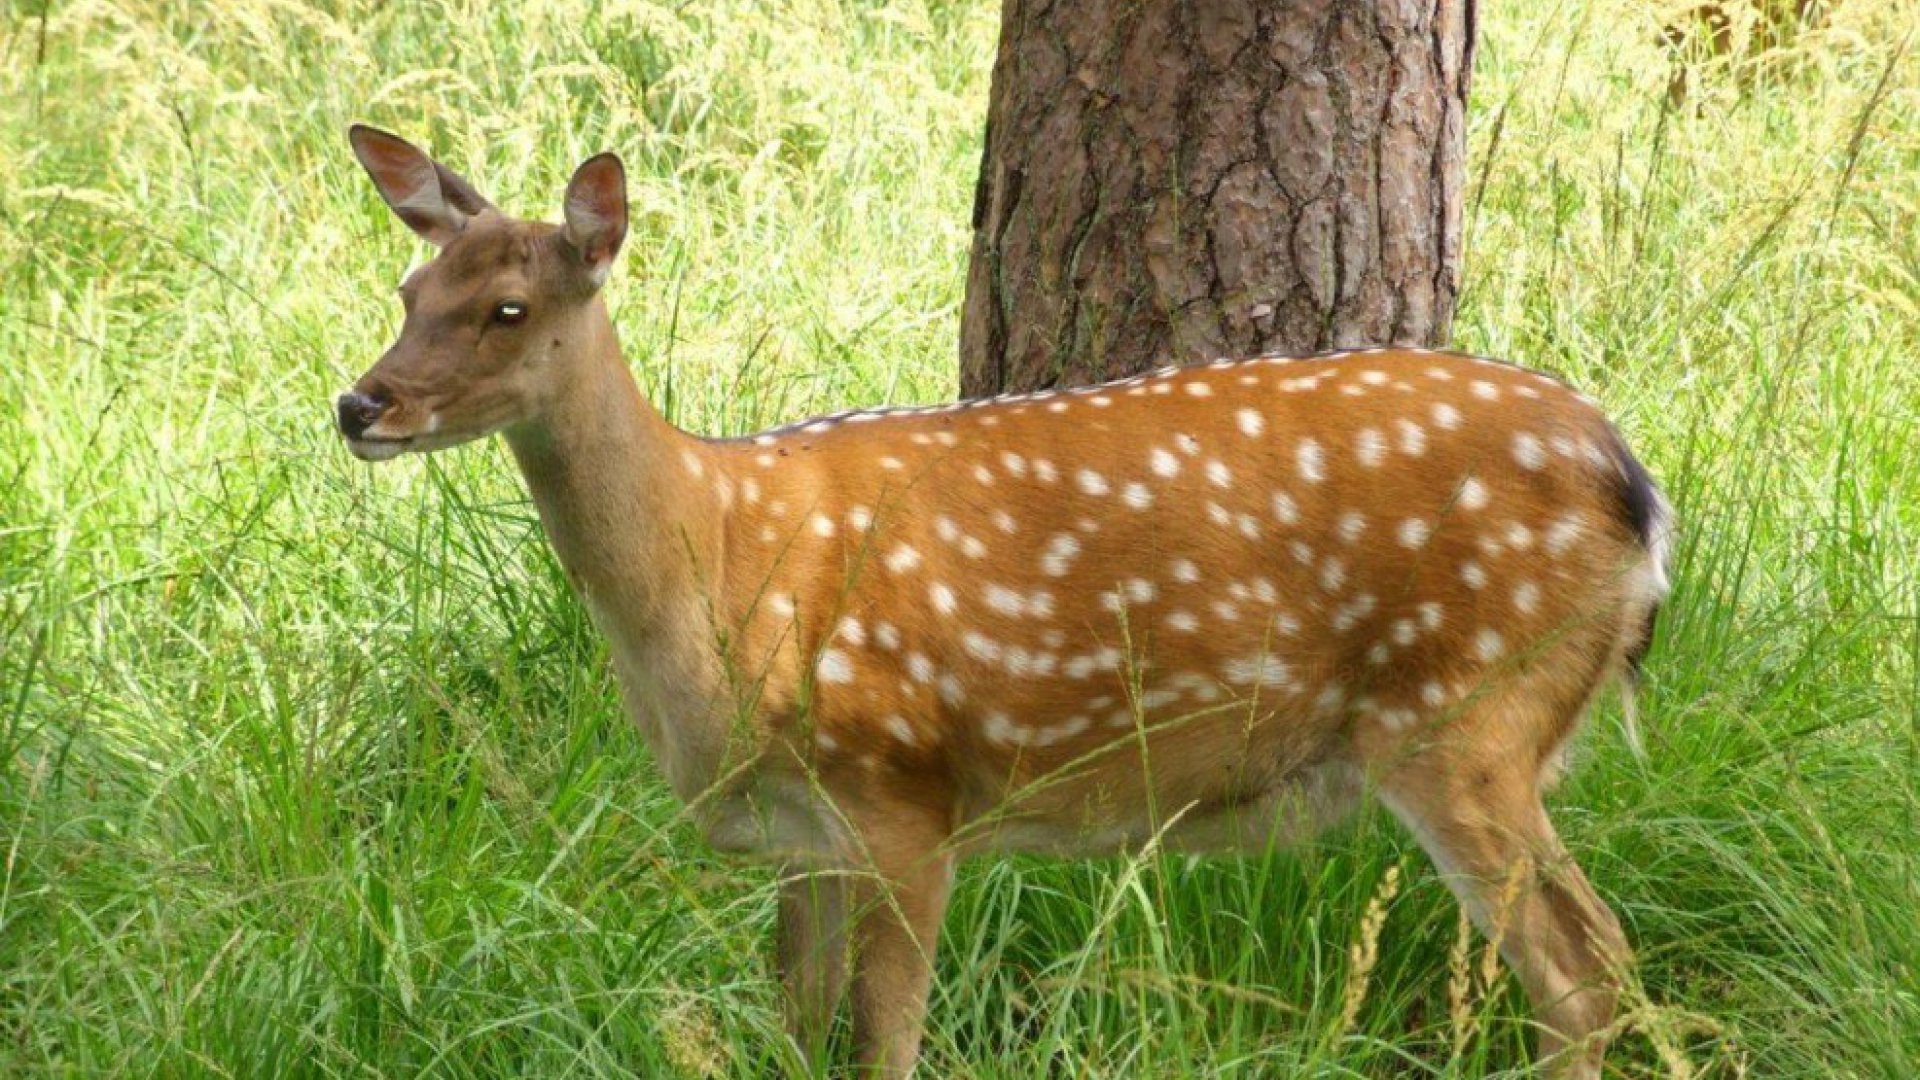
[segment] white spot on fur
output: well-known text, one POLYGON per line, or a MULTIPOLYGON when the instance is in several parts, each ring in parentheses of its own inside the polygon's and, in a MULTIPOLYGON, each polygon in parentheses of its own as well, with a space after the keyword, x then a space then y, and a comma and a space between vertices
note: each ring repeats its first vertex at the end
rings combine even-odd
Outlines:
POLYGON ((1469 588, 1477 590, 1484 588, 1488 581, 1488 576, 1486 570, 1477 562, 1470 559, 1461 564, 1460 573, 1462 580, 1469 588))
POLYGON ((1399 526, 1396 533, 1399 544, 1407 549, 1417 549, 1425 545, 1429 538, 1431 531, 1429 524, 1422 519, 1410 518, 1403 521, 1399 526))
POLYGON ((1404 418, 1395 420, 1395 427, 1401 452, 1410 456, 1420 456, 1424 454, 1427 443, 1425 430, 1417 424, 1404 418))
POLYGON ((1150 452, 1149 458, 1152 471, 1157 475, 1167 478, 1175 477, 1179 470, 1179 461, 1171 452, 1163 448, 1155 447, 1150 452))
POLYGON ((1356 457, 1361 465, 1368 468, 1378 467, 1384 460, 1387 449, 1386 439, 1377 429, 1363 428, 1356 433, 1356 457))
POLYGON ((1557 556, 1566 552, 1577 540, 1585 528, 1584 521, 1577 513, 1558 520, 1546 530, 1544 545, 1549 554, 1557 556))
POLYGON ((1079 488, 1086 494, 1093 496, 1101 496, 1106 494, 1111 490, 1107 481, 1099 472, 1088 469, 1080 469, 1076 475, 1076 482, 1079 488))
POLYGON ((912 570, 920 564, 922 558, 915 548, 908 545, 901 544, 885 557, 884 562, 888 569, 896 573, 902 573, 912 570))
POLYGON ((1476 633, 1475 640, 1475 652, 1482 660, 1491 662, 1499 657, 1504 651, 1504 642, 1500 634, 1493 630, 1483 628, 1476 633))
POLYGON ((1258 411, 1250 408, 1244 408, 1237 411, 1236 418, 1238 426, 1242 433, 1248 437, 1258 437, 1264 429, 1264 419, 1258 411))
POLYGON ((936 611, 942 614, 950 614, 958 608, 953 590, 944 583, 934 583, 929 590, 930 599, 936 611))
POLYGON ((853 681, 853 669, 851 661, 846 654, 836 649, 829 649, 822 652, 817 667, 817 676, 820 682, 834 684, 845 684, 853 681))
POLYGON ((1382 725, 1391 731, 1398 732, 1410 727, 1417 718, 1413 710, 1397 708, 1390 708, 1379 711, 1379 719, 1382 725))
POLYGON ((1070 533, 1056 533, 1050 539, 1042 554, 1041 561, 1042 571, 1050 577, 1063 577, 1068 571, 1072 561, 1080 551, 1080 541, 1070 533))
POLYGON ((1323 561, 1319 576, 1319 581, 1322 588, 1330 592, 1337 591, 1346 580, 1346 567, 1344 561, 1336 556, 1329 556, 1323 561))
POLYGON ((1324 452, 1317 440, 1310 437, 1301 439, 1296 449, 1296 458, 1298 470, 1302 479, 1309 483, 1319 483, 1325 480, 1324 452))
POLYGON ((1523 614, 1530 615, 1537 610, 1540 598, 1540 590, 1537 584, 1531 581, 1524 581, 1514 589, 1513 601, 1517 610, 1523 614))
POLYGON ((1443 607, 1437 602, 1423 602, 1416 607, 1421 626, 1428 631, 1436 630, 1443 624, 1443 607))
POLYGON ((1446 402, 1438 402, 1433 405, 1431 412, 1434 423, 1443 430, 1456 430, 1462 422, 1462 415, 1456 407, 1446 402))
POLYGON ((1261 655, 1256 657, 1231 659, 1225 664, 1224 672, 1226 681, 1236 685, 1261 684, 1283 686, 1292 686, 1290 668, 1277 657, 1270 655, 1261 655))
POLYGON ((1538 437, 1530 433, 1521 432, 1514 435, 1512 446, 1514 458, 1522 467, 1531 471, 1538 471, 1545 466, 1547 459, 1546 451, 1538 437))
POLYGON ((1340 516, 1336 524, 1336 531, 1341 540, 1349 544, 1353 544, 1357 542, 1366 529, 1367 523, 1364 515, 1356 511, 1348 511, 1340 516))
POLYGON ((1025 601, 1021 594, 1010 588, 997 584, 989 584, 984 591, 984 598, 988 607, 1010 617, 1019 617, 1025 612, 1025 601))
POLYGON ((889 734, 897 741, 904 745, 911 747, 917 745, 918 741, 911 727, 903 717, 897 714, 890 714, 885 718, 884 725, 889 734))
POLYGON ((976 630, 967 630, 962 635, 962 646, 968 654, 983 663, 997 663, 1002 654, 1002 646, 976 630))
POLYGON ((1467 510, 1478 510, 1488 506, 1489 495, 1485 484, 1476 477, 1468 476, 1461 485, 1456 504, 1467 510))

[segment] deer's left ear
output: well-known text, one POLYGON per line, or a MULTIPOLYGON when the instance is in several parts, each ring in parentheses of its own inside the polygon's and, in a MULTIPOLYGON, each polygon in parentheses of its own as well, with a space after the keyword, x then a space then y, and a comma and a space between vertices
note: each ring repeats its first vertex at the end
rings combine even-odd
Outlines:
POLYGON ((628 226, 628 208, 623 165, 617 156, 609 152, 591 158, 577 169, 567 188, 564 204, 564 238, 579 260, 594 287, 604 283, 613 261, 624 241, 628 226))
POLYGON ((437 246, 443 247, 464 230, 469 219, 492 206, 464 178, 429 158, 424 152, 401 138, 377 129, 357 124, 350 129, 349 138, 356 156, 389 206, 413 231, 437 246))

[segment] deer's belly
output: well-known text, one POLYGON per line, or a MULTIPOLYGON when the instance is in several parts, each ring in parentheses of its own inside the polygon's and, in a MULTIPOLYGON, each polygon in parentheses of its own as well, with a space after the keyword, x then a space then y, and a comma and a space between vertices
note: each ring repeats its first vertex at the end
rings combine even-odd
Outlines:
POLYGON ((1038 805, 1003 804, 981 814, 961 831, 959 840, 964 851, 1024 852, 1087 857, 1138 852, 1150 846, 1193 852, 1253 852, 1300 844, 1350 814, 1364 789, 1360 771, 1345 763, 1326 763, 1299 770, 1264 787, 1229 799, 1219 797, 1152 800, 1125 807, 1101 798, 1098 790, 1072 802, 1038 805))

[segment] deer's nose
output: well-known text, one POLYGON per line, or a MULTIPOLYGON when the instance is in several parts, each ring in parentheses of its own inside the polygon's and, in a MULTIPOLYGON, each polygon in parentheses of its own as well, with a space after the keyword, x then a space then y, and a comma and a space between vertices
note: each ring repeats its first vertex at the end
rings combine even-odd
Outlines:
POLYGON ((389 407, 390 401, 383 396, 372 395, 356 391, 349 391, 340 395, 336 402, 337 422, 340 430, 348 439, 358 439, 389 407))

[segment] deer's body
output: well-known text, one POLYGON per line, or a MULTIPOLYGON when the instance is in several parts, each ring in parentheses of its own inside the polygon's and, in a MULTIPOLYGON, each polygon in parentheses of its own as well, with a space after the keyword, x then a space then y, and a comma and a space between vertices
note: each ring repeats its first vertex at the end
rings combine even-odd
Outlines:
MULTIPOLYGON (((783 888, 781 965, 800 1035, 817 1041, 839 996, 850 945, 856 1040, 862 1060, 891 1075, 911 1070, 953 860, 985 849, 1105 854, 1155 839, 1198 849, 1257 848, 1311 834, 1374 792, 1411 829, 1520 974, 1546 1026, 1543 1045, 1566 1075, 1595 1076, 1626 942, 1554 836, 1538 797, 1595 693, 1633 668, 1664 590, 1665 503, 1597 409, 1556 381, 1508 365, 1415 349, 1214 363, 1087 388, 935 408, 845 413, 738 440, 704 441, 671 428, 639 395, 594 290, 568 291, 567 272, 602 273, 594 228, 613 212, 588 165, 569 193, 567 230, 511 222, 485 206, 431 222, 447 247, 435 284, 451 312, 498 293, 504 266, 524 293, 548 274, 565 317, 530 329, 493 315, 474 340, 521 341, 496 395, 467 395, 509 441, 562 563, 610 642, 622 689, 668 777, 718 847, 780 860, 797 871, 783 888), (496 421, 487 411, 504 396, 522 401, 518 416, 496 421)), ((349 396, 379 405, 371 424, 341 420, 363 457, 475 437, 470 423, 439 434, 456 398, 404 369, 433 367, 398 347, 349 396)), ((355 145, 403 217, 421 206, 419 163, 365 134, 355 145)))

